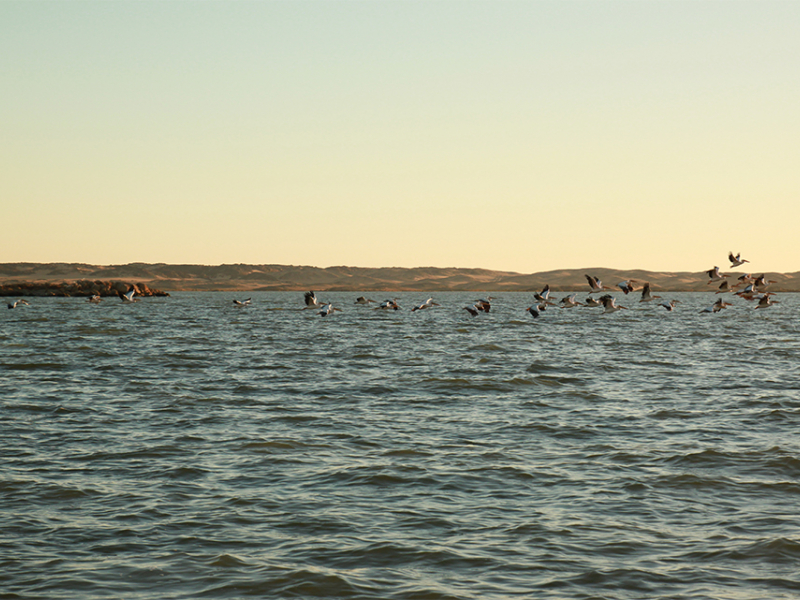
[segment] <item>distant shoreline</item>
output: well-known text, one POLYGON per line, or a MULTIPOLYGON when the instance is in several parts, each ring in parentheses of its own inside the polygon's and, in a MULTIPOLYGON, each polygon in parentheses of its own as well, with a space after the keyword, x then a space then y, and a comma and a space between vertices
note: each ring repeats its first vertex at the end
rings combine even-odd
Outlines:
MULTIPOLYGON (((0 285, 27 284, 53 284, 74 285, 78 282, 125 282, 167 292, 184 291, 300 291, 305 290, 355 292, 406 291, 435 292, 451 291, 524 292, 540 291, 547 284, 554 291, 589 290, 584 275, 589 274, 600 278, 606 286, 613 287, 620 281, 628 279, 650 282, 653 290, 680 292, 714 292, 718 286, 709 283, 705 272, 658 272, 639 269, 625 270, 592 267, 577 269, 543 271, 529 274, 482 269, 426 267, 408 268, 319 267, 283 265, 181 265, 132 263, 124 265, 93 265, 78 263, 0 263, 0 285)), ((754 275, 764 273, 774 282, 769 289, 776 292, 800 292, 800 272, 790 273, 751 271, 754 275)), ((723 272, 735 278, 749 271, 721 267, 723 272)))

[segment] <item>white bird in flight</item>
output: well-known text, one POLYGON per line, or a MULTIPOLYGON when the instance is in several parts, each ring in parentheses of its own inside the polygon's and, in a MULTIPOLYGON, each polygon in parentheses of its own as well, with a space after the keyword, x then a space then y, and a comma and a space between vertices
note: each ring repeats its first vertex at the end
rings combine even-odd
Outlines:
POLYGON ((400 308, 397 302, 396 298, 392 299, 388 299, 382 302, 379 306, 374 309, 376 310, 393 310, 397 311, 400 308))
POLYGON ((774 293, 768 292, 758 297, 759 301, 758 305, 755 307, 756 309, 769 307, 776 303, 779 303, 779 301, 770 299, 773 294, 774 293))
POLYGON ((627 309, 627 307, 621 306, 616 305, 615 298, 610 295, 606 295, 600 298, 600 300, 603 304, 604 308, 603 314, 611 313, 615 312, 619 310, 627 309))
POLYGON ((8 309, 12 309, 16 308, 19 304, 25 305, 29 305, 29 304, 26 300, 22 299, 17 299, 13 304, 8 302, 7 307, 8 309))
POLYGON ((737 267, 746 263, 750 261, 741 258, 741 253, 734 255, 731 250, 728 257, 732 268, 737 267))
POLYGON ((577 293, 574 293, 562 298, 560 302, 563 308, 570 308, 580 306, 585 306, 584 304, 576 300, 577 293))
POLYGON ((641 297, 639 302, 650 302, 656 299, 660 299, 661 297, 657 295, 651 295, 650 283, 646 282, 642 290, 641 297))
POLYGON ((337 311, 341 311, 341 309, 333 307, 331 303, 323 304, 319 313, 320 317, 325 317, 337 311))
POLYGON ((720 273, 718 265, 704 272, 708 275, 709 279, 708 284, 713 283, 724 279, 728 277, 720 273))
POLYGON ((313 291, 309 291, 304 294, 304 298, 305 306, 303 310, 310 309, 315 309, 320 308, 325 305, 330 303, 322 302, 318 301, 317 297, 313 291))
POLYGON ((248 298, 242 301, 235 299, 233 300, 233 304, 237 306, 246 306, 251 304, 251 298, 248 298))
POLYGON ((120 299, 124 302, 135 302, 139 299, 133 299, 136 291, 135 287, 131 287, 126 293, 118 292, 120 299))
POLYGON ((434 306, 441 306, 438 304, 433 302, 432 298, 428 298, 425 302, 418 305, 412 308, 412 312, 419 310, 421 310, 434 306))
POLYGON ((606 286, 604 286, 600 280, 596 277, 591 276, 587 274, 585 276, 590 286, 591 289, 590 293, 600 292, 611 289, 606 286))
POLYGON ((706 308, 701 311, 703 313, 716 313, 732 305, 731 303, 725 302, 721 297, 710 307, 706 308))
POLYGON ((664 307, 667 311, 673 311, 675 307, 676 304, 680 302, 681 301, 675 300, 671 300, 669 301, 665 301, 660 303, 660 306, 664 307))

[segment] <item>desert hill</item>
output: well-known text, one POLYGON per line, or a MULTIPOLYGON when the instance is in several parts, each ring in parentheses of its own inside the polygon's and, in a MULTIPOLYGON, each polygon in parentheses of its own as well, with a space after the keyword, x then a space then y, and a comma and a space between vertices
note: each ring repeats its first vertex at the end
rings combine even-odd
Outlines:
MULTIPOLYGON (((234 264, 211 266, 132 263, 124 265, 92 265, 76 263, 0 263, 0 284, 41 283, 60 283, 86 280, 119 281, 144 285, 166 291, 296 291, 300 290, 341 291, 537 291, 548 283, 554 291, 588 291, 585 273, 599 277, 606 285, 613 286, 618 282, 630 278, 650 282, 653 290, 674 291, 708 291, 714 289, 703 272, 658 272, 642 270, 622 270, 596 267, 547 271, 529 274, 481 269, 421 267, 417 268, 366 268, 341 266, 324 268, 307 266, 234 264)), ((800 291, 800 272, 786 274, 766 273, 767 277, 775 281, 769 288, 775 291, 800 291)), ((738 276, 746 271, 731 270, 725 272, 738 276)))

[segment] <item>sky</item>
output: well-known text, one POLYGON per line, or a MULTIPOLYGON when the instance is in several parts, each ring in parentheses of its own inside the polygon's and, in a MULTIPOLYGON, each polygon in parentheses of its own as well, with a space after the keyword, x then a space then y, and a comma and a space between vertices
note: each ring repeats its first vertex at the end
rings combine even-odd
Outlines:
POLYGON ((466 267, 522 272, 594 267, 664 271, 700 271, 727 264, 727 251, 741 252, 755 271, 800 272, 800 1, 615 1, 476 1, 72 1, 5 0, 0 5, 0 262, 227 264, 231 263, 374 267, 466 267))

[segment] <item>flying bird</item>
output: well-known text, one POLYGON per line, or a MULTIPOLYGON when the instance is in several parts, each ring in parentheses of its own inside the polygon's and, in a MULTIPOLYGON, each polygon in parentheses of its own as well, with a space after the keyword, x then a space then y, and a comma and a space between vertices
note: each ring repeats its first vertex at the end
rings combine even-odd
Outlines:
POLYGON ((732 268, 737 267, 745 263, 750 262, 745 259, 741 259, 741 253, 739 253, 734 256, 733 252, 731 251, 728 256, 732 268))
POLYGON ((714 266, 713 268, 708 270, 704 272, 709 278, 708 284, 713 283, 720 280, 725 279, 726 276, 721 274, 718 266, 714 266))
POLYGON ((399 306, 396 298, 394 299, 388 299, 379 304, 380 305, 373 310, 399 310, 399 306))
POLYGON ((478 310, 486 313, 490 313, 491 306, 490 302, 494 298, 490 296, 486 299, 480 299, 475 301, 474 307, 478 310))
POLYGON ((759 297, 759 302, 755 309, 765 308, 769 307, 776 303, 779 303, 779 301, 770 299, 773 293, 767 292, 759 297))
POLYGON ((305 305, 304 309, 315 309, 320 307, 325 304, 318 301, 316 296, 313 291, 309 291, 304 294, 304 301, 305 305))
POLYGON ((563 308, 570 308, 580 306, 585 306, 584 304, 576 300, 577 293, 574 293, 562 298, 560 302, 563 308))
POLYGON ((610 295, 605 295, 600 298, 600 300, 604 306, 604 310, 603 314, 611 313, 615 312, 619 310, 627 309, 627 307, 621 306, 616 305, 615 298, 610 295))
POLYGON ((537 318, 540 316, 540 312, 536 306, 531 306, 526 309, 526 310, 532 317, 537 318))
POLYGON ((233 304, 237 306, 246 306, 251 304, 251 298, 249 298, 242 301, 235 299, 233 300, 233 304))
POLYGON ((663 307, 668 311, 673 311, 675 307, 676 304, 680 302, 681 301, 676 300, 672 300, 670 301, 665 301, 659 304, 663 307))
POLYGON ((333 307, 331 303, 324 303, 319 313, 320 317, 325 317, 337 311, 341 311, 341 309, 333 307))
POLYGON ((95 294, 88 298, 87 297, 87 302, 91 303, 96 304, 100 303, 102 301, 102 297, 97 294, 95 294))
POLYGON ((602 282, 596 277, 591 276, 587 274, 585 276, 588 282, 591 289, 590 293, 600 292, 611 289, 602 284, 602 282))
POLYGON ((475 317, 479 314, 479 309, 474 305, 470 307, 463 307, 463 309, 467 311, 471 316, 475 317))
POLYGON ((8 302, 7 307, 9 309, 13 309, 17 307, 19 305, 29 305, 29 304, 26 300, 22 299, 17 299, 13 304, 8 302))
POLYGON ((377 301, 361 296, 356 299, 355 304, 366 305, 370 303, 376 302, 377 301))
POLYGON ((139 300, 134 297, 136 291, 135 287, 132 286, 126 293, 118 292, 118 295, 123 302, 135 302, 139 300))
POLYGON ((733 304, 726 302, 721 298, 715 302, 712 306, 702 310, 701 313, 717 313, 733 304))
POLYGON ((634 291, 634 280, 630 279, 618 283, 617 286, 619 288, 627 295, 629 293, 634 291))
POLYGON ((656 299, 660 299, 661 297, 657 295, 651 295, 650 283, 646 282, 644 285, 639 302, 650 302, 656 299))
POLYGON ((439 304, 432 302, 432 298, 428 298, 425 302, 416 306, 411 309, 412 311, 413 312, 418 310, 422 310, 433 306, 440 306, 439 304))

